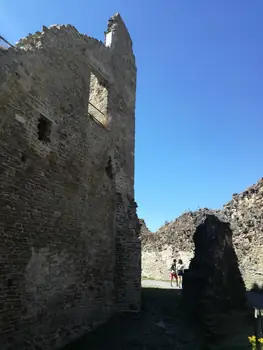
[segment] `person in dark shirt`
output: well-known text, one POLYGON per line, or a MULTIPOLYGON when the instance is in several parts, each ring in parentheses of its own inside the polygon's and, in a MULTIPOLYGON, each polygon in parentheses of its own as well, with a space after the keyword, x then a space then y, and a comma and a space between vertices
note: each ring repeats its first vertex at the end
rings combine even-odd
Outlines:
POLYGON ((172 284, 174 278, 176 280, 176 284, 178 288, 178 279, 177 274, 176 259, 174 259, 170 269, 170 275, 171 287, 173 286, 172 284))

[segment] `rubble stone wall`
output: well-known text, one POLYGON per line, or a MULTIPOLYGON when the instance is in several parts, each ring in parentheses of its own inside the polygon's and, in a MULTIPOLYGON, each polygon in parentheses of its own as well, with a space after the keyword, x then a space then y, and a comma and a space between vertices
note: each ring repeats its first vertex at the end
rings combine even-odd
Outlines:
MULTIPOLYGON (((232 238, 232 231, 229 223, 219 220, 217 216, 213 215, 201 214, 199 223, 193 237, 195 245, 195 253, 190 265, 183 278, 183 294, 185 305, 188 310, 203 329, 203 330, 209 338, 221 335, 219 329, 225 325, 226 315, 246 309, 246 294, 245 287, 238 265, 237 257, 233 247, 232 238)), ((235 322, 234 315, 231 322, 235 322)))
POLYGON ((241 271, 246 284, 247 288, 251 288, 255 284, 263 287, 263 178, 254 185, 250 187, 245 191, 239 194, 234 194, 232 200, 224 206, 223 211, 231 225, 233 232, 233 242, 238 258, 241 271))
POLYGON ((246 286, 249 290, 255 283, 262 287, 263 283, 263 182, 263 178, 254 185, 250 187, 245 191, 239 194, 234 194, 232 200, 225 205, 221 210, 217 210, 201 209, 195 212, 189 212, 182 215, 172 222, 166 224, 159 229, 155 234, 144 230, 141 235, 142 239, 142 276, 160 279, 166 279, 169 274, 168 270, 171 264, 173 258, 177 258, 181 257, 187 267, 193 256, 194 250, 193 236, 197 227, 199 215, 210 214, 214 214, 220 219, 230 223, 233 234, 233 245, 237 255, 240 270, 246 286))

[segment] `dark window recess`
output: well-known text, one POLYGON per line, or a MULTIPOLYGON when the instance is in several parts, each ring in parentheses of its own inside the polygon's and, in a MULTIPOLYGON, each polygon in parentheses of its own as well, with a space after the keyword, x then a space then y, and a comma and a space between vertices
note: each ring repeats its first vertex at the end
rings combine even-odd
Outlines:
POLYGON ((12 279, 8 279, 7 282, 8 287, 11 287, 13 284, 13 280, 12 279))
POLYGON ((112 180, 113 180, 113 174, 112 161, 110 156, 109 159, 107 163, 107 165, 105 169, 108 177, 112 180))
POLYGON ((136 311, 137 309, 136 305, 133 304, 129 304, 129 309, 132 311, 136 311))
POLYGON ((45 143, 49 143, 50 141, 50 137, 52 126, 52 122, 43 116, 41 116, 38 121, 39 121, 38 126, 38 139, 45 143))
POLYGON ((22 162, 26 162, 27 158, 25 154, 22 154, 21 159, 22 162))

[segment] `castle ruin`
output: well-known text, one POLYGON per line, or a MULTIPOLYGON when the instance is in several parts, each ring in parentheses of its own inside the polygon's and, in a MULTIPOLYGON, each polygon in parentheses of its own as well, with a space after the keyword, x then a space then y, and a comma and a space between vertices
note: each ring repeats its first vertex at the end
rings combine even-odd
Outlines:
POLYGON ((0 216, 0 299, 1 305, 0 328, 0 350, 13 349, 53 349, 61 347, 108 319, 117 311, 138 311, 140 307, 140 276, 141 272, 139 228, 134 197, 134 155, 136 68, 131 39, 122 18, 117 14, 110 19, 104 43, 80 33, 71 25, 55 25, 20 40, 15 46, 8 49, 0 49, 0 201, 1 205, 0 216))

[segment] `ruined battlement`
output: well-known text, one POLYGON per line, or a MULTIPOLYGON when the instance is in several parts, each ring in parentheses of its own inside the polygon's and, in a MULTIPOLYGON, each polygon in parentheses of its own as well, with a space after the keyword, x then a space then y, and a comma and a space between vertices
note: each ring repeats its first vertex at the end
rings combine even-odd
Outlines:
POLYGON ((134 198, 134 160, 136 69, 130 36, 120 15, 115 15, 109 20, 108 33, 112 33, 111 42, 108 46, 93 38, 80 34, 72 25, 55 25, 22 39, 14 46, 0 52, 0 208, 0 238, 1 276, 0 285, 4 308, 0 321, 0 349, 34 349, 38 346, 47 350, 59 347, 90 330, 119 311, 136 311, 140 309, 140 255, 139 226, 134 198))
POLYGON ((132 42, 128 31, 120 15, 118 14, 110 18, 107 32, 105 32, 105 43, 87 35, 79 33, 75 27, 71 25, 52 25, 49 27, 43 26, 42 31, 37 32, 19 40, 14 47, 11 47, 5 52, 0 53, 0 64, 5 64, 12 59, 17 60, 20 55, 22 60, 30 60, 30 53, 34 52, 40 56, 46 53, 57 52, 61 57, 68 56, 66 62, 71 56, 80 59, 90 66, 98 78, 114 89, 117 95, 124 95, 122 99, 133 105, 135 101, 136 73, 136 66, 135 59, 132 48, 132 42), (120 84, 115 84, 117 79, 120 84), (133 96, 132 100, 130 101, 131 96, 133 96))
MULTIPOLYGON (((63 25, 55 24, 48 27, 43 26, 41 32, 39 31, 33 34, 29 34, 27 37, 21 38, 14 47, 26 50, 37 50, 48 43, 52 46, 52 38, 57 37, 58 41, 64 40, 68 38, 76 40, 76 45, 83 39, 90 42, 93 45, 99 45, 106 55, 108 50, 114 51, 122 55, 124 54, 131 55, 133 51, 132 46, 133 46, 131 38, 127 28, 120 15, 118 13, 109 19, 107 29, 104 33, 105 35, 105 39, 104 43, 96 38, 83 34, 79 33, 77 29, 71 24, 63 25)), ((56 42, 53 39, 53 44, 56 42)))

